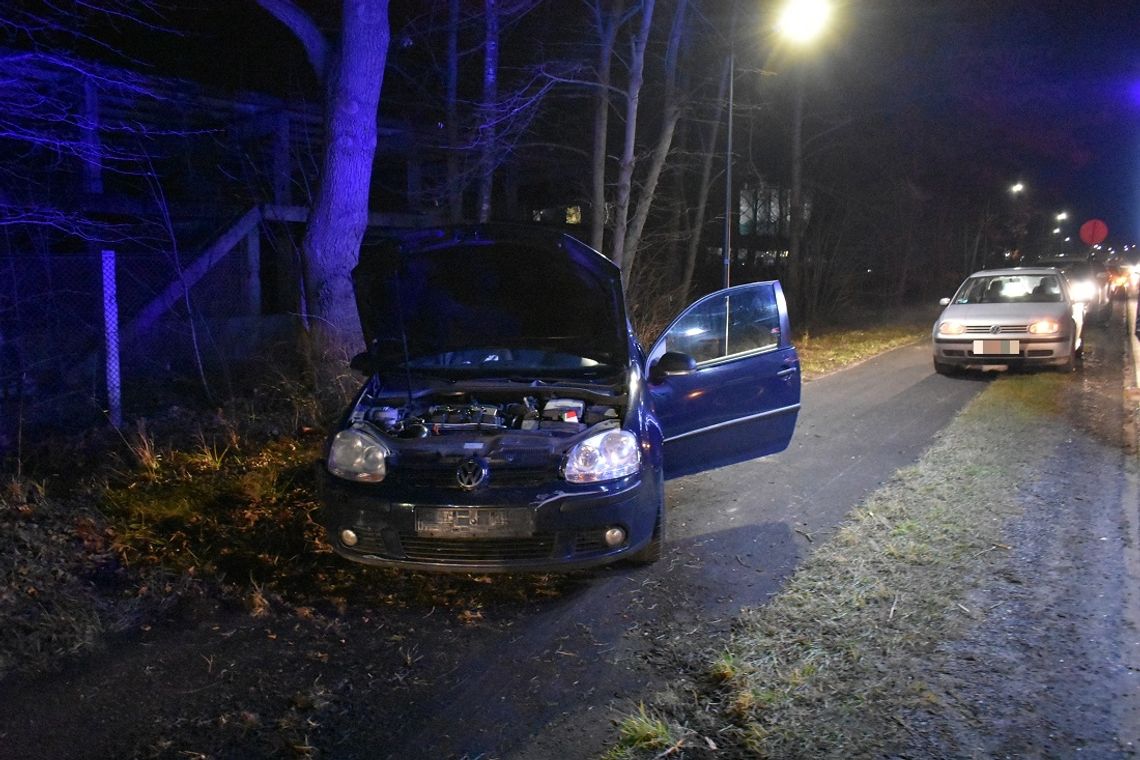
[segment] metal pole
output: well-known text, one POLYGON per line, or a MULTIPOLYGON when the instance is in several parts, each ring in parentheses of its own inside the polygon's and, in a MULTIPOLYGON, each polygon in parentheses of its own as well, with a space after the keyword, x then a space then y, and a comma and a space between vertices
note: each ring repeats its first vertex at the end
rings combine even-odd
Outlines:
POLYGON ((116 256, 114 250, 102 250, 103 313, 104 317, 106 359, 105 368, 109 419, 113 427, 120 428, 122 424, 120 359, 120 342, 116 280, 116 256))
POLYGON ((793 283, 799 264, 803 219, 802 188, 802 160, 803 156, 802 141, 803 101, 803 71, 798 69, 795 74, 792 137, 791 207, 789 258, 788 267, 793 283))
POLYGON ((732 183, 733 153, 733 128, 735 51, 730 47, 728 71, 727 131, 726 138, 725 200, 723 238, 723 287, 727 289, 730 285, 730 275, 733 214, 733 187, 732 183))

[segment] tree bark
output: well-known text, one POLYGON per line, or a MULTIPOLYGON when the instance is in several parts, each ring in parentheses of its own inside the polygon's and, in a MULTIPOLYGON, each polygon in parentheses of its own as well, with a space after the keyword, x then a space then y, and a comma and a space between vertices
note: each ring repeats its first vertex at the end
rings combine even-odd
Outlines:
POLYGON ((677 64, 687 5, 686 0, 678 0, 666 52, 665 72, 664 117, 657 143, 651 155, 649 171, 642 189, 624 247, 622 270, 623 281, 629 284, 638 252, 641 238, 656 191, 657 185, 671 148, 676 125, 681 113, 676 84, 677 64))
POLYGON ((709 127, 708 136, 703 148, 702 172, 698 192, 697 206, 694 210, 693 230, 688 242, 683 267, 680 289, 682 303, 687 303, 700 247, 709 195, 711 190, 711 175, 717 136, 722 119, 729 77, 733 75, 729 61, 725 60, 725 73, 721 78, 716 101, 717 105, 714 117, 709 127))
POLYGON ((491 219, 494 172, 496 161, 496 124, 497 118, 499 42, 500 34, 500 13, 498 0, 485 0, 485 12, 486 34, 483 80, 482 123, 480 127, 480 164, 478 220, 483 224, 491 219))
POLYGON ((630 72, 626 96, 626 119, 623 144, 616 187, 615 220, 611 258, 623 271, 623 284, 629 284, 625 279, 624 257, 632 190, 632 180, 635 167, 635 153, 640 92, 644 79, 644 59, 656 0, 644 0, 641 10, 641 24, 632 41, 630 72))
POLYGON ((350 277, 366 226, 372 171, 377 139, 377 113, 390 35, 387 0, 344 0, 341 46, 331 68, 326 91, 326 137, 321 176, 302 245, 306 291, 318 346, 350 354, 349 347, 360 343, 360 329, 350 277))
POLYGON ((610 89, 614 48, 624 9, 624 2, 618 0, 607 16, 599 3, 593 6, 600 45, 598 60, 597 87, 593 128, 591 214, 590 245, 596 250, 602 251, 604 246, 604 235, 606 215, 606 178, 609 112, 611 104, 610 89))
POLYGON ((447 191, 449 214, 449 221, 453 223, 461 222, 463 215, 463 185, 460 168, 460 159, 458 101, 459 60, 458 45, 460 14, 459 0, 449 0, 448 6, 446 104, 447 133, 448 145, 447 172, 448 176, 447 191))

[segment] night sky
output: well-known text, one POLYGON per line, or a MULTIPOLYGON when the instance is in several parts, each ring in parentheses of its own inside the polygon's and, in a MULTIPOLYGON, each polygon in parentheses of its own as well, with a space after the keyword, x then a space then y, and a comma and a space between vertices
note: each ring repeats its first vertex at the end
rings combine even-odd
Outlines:
POLYGON ((919 106, 931 123, 954 124, 971 156, 993 156, 995 194, 1021 179, 1036 206, 1068 210, 1073 227, 1093 216, 1107 220, 1113 243, 1127 243, 1140 238, 1140 3, 1107 1, 1059 2, 936 0, 916 2, 848 2, 839 12, 848 14, 834 41, 843 70, 842 86, 861 90, 867 103, 919 106))
MULTIPOLYGON (((1000 196, 1013 181, 1022 180, 1034 205, 1069 211, 1072 226, 1094 216, 1106 219, 1116 245, 1140 239, 1140 3, 1090 0, 1077 3, 1016 0, 837 0, 836 22, 819 54, 828 80, 815 97, 844 99, 845 106, 887 121, 905 111, 955 135, 955 150, 967 152, 973 160, 992 154, 994 194, 1000 196)), ((153 72, 192 77, 210 85, 318 98, 318 91, 298 43, 251 0, 221 3, 197 1, 171 4, 162 16, 165 27, 186 30, 178 36, 116 25, 125 36, 115 42, 133 59, 153 65, 153 72)), ((541 12, 584 21, 577 0, 547 0, 541 12)), ((402 18, 417 3, 393 3, 393 38, 399 41, 402 18)), ((775 3, 759 3, 757 20, 770 16, 775 3)), ((758 27, 756 36, 764 46, 771 32, 758 27)))

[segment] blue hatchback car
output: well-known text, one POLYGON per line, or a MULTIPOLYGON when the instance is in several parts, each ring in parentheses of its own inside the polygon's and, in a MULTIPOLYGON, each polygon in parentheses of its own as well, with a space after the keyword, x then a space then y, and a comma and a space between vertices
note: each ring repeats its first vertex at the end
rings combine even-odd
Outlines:
POLYGON ((353 279, 367 350, 352 361, 368 378, 328 441, 322 472, 323 518, 332 547, 348 559, 370 564, 445 571, 544 571, 592 566, 627 559, 646 564, 660 557, 667 522, 663 480, 784 450, 792 436, 800 403, 800 367, 790 336, 786 304, 778 281, 741 285, 706 296, 681 313, 645 353, 627 319, 619 269, 605 257, 568 234, 548 228, 482 225, 415 232, 363 244, 353 279))

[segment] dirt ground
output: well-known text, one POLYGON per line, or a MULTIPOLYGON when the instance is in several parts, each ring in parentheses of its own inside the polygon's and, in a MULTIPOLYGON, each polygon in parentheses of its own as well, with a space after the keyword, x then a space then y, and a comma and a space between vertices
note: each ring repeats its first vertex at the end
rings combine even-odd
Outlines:
MULTIPOLYGON (((488 736, 514 735, 508 751, 432 752, 426 744, 420 757, 508 758, 597 757, 615 737, 612 720, 693 660, 714 651, 731 620, 667 614, 672 606, 699 607, 651 574, 601 571, 555 579, 449 578, 431 582, 432 603, 412 602, 408 591, 391 587, 382 606, 377 595, 305 606, 269 597, 253 608, 209 593, 186 593, 178 606, 82 657, 66 658, 57 673, 11 676, 0 682, 0 758, 296 758, 411 757, 393 749, 417 738, 446 746, 447 714, 458 707, 437 697, 441 683, 467 700, 480 699, 480 654, 514 646, 517 656, 541 660, 543 676, 520 686, 533 704, 525 714, 517 704, 475 704, 464 712, 486 715, 488 736), (585 596, 627 599, 609 625, 623 632, 616 639, 576 618, 574 603, 585 596), (549 704, 557 681, 578 689, 582 706, 568 719, 558 719, 565 705, 549 704), (535 632, 536 623, 547 628, 552 646, 527 646, 514 631, 535 632), (611 675, 604 683, 590 684, 601 662, 611 675)), ((987 555, 982 587, 964 607, 983 612, 965 638, 946 642, 913 675, 926 681, 932 696, 930 709, 897 717, 912 739, 898 757, 1115 757, 1140 755, 1140 617, 1135 430, 1135 409, 1120 402, 1124 360, 1119 351, 1123 325, 1105 327, 1069 387, 1065 420, 1072 432, 1040 469, 1040 477, 1020 489, 1026 515, 1008 528, 1008 549, 987 555)), ((788 564, 773 568, 773 582, 791 569, 803 536, 786 536, 788 564)), ((682 573, 698 552, 675 548, 671 560, 682 573)), ((725 560, 747 573, 748 556, 725 560)))
POLYGON ((913 740, 905 756, 1003 758, 1134 757, 1140 755, 1140 570, 1136 436, 1137 404, 1121 400, 1122 359, 1117 348, 1124 327, 1114 322, 1089 352, 1077 377, 1066 389, 1065 421, 1071 428, 1062 446, 1040 465, 1038 478, 1019 489, 1025 515, 1007 527, 1007 550, 991 561, 982 585, 965 607, 985 613, 964 639, 946 642, 916 678, 925 678, 934 695, 930 711, 901 717, 913 740))

